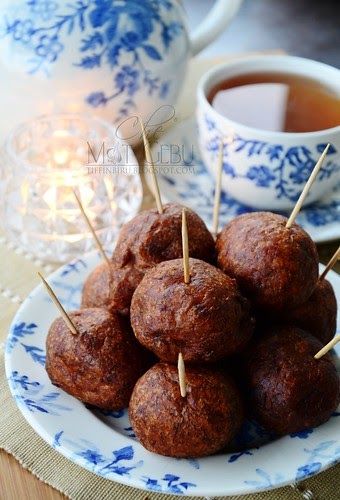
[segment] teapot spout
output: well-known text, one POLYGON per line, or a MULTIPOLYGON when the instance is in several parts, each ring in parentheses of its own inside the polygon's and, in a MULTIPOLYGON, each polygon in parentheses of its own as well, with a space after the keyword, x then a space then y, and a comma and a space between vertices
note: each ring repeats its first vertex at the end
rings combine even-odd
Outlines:
POLYGON ((190 36, 191 46, 191 51, 192 55, 196 55, 213 41, 223 32, 225 28, 235 16, 239 10, 243 0, 217 0, 206 17, 193 32, 190 36))

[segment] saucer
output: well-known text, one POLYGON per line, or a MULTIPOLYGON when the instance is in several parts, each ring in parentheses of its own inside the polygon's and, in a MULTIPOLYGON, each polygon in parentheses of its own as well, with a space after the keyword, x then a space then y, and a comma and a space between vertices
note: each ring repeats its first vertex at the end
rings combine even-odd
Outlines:
MULTIPOLYGON (((152 154, 162 199, 163 202, 174 202, 188 207, 196 211, 211 230, 212 225, 215 183, 201 158, 197 141, 196 124, 194 115, 167 131, 152 147, 152 154)), ((318 202, 302 208, 296 220, 310 235, 316 243, 326 242, 340 238, 340 182, 332 190, 327 196, 318 202)), ((236 216, 245 213, 257 210, 239 202, 222 190, 220 206, 219 229, 236 216)), ((148 166, 144 165, 144 171, 147 182, 151 186, 148 166)), ((291 212, 280 212, 284 215, 289 216, 291 212)))

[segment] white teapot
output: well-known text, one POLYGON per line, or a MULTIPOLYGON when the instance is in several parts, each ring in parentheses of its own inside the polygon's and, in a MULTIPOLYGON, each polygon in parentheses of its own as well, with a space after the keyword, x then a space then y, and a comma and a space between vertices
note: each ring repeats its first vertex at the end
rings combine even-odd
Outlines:
POLYGON ((2 118, 0 122, 0 134, 4 134, 17 123, 41 114, 61 112, 83 112, 103 117, 116 125, 121 136, 133 143, 140 139, 140 133, 136 133, 136 120, 131 117, 141 116, 147 125, 153 116, 158 123, 169 114, 169 106, 174 106, 184 79, 189 58, 199 52, 217 36, 237 13, 242 0, 217 0, 205 20, 192 34, 188 33, 184 10, 180 0, 73 0, 0 0, 0 71, 1 79, 0 106, 2 118))

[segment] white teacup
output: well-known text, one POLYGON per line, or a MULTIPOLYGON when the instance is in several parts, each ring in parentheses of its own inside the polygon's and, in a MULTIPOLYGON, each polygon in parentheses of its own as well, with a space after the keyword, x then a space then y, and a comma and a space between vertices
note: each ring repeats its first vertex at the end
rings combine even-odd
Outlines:
MULTIPOLYGON (((264 55, 247 57, 217 66, 204 75, 199 82, 197 114, 199 141, 202 158, 211 174, 215 179, 221 141, 224 140, 222 188, 237 200, 256 209, 279 210, 287 210, 293 208, 325 146, 330 142, 330 147, 321 169, 304 204, 311 203, 321 199, 330 189, 340 181, 340 70, 320 62, 298 57, 282 55, 264 55), (266 130, 265 127, 274 127, 273 124, 257 125, 245 125, 250 104, 244 99, 235 106, 236 101, 222 104, 223 114, 215 101, 211 105, 211 94, 220 84, 232 78, 257 73, 288 74, 305 79, 310 79, 324 87, 334 96, 337 112, 337 116, 331 127, 305 132, 289 132, 278 130, 266 130), (235 120, 235 116, 240 116, 239 121, 235 120)), ((264 87, 265 96, 257 112, 256 118, 266 115, 270 121, 280 121, 280 110, 276 109, 277 102, 287 99, 287 95, 278 87, 271 97, 264 87), (269 112, 265 113, 265 106, 270 106, 269 112)))

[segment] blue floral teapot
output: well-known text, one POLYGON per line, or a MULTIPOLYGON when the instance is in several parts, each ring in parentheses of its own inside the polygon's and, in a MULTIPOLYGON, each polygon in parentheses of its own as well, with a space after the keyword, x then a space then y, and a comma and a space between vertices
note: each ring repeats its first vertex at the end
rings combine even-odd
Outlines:
POLYGON ((0 95, 0 108, 6 116, 6 123, 0 126, 1 133, 18 122, 40 114, 69 111, 91 113, 107 119, 116 124, 123 137, 135 142, 135 134, 127 124, 131 116, 141 116, 146 123, 156 111, 168 113, 165 109, 168 105, 174 105, 184 79, 189 58, 210 43, 224 28, 237 12, 242 0, 217 0, 207 17, 192 35, 188 34, 183 6, 179 0, 0 0, 0 66, 2 91, 0 95))

